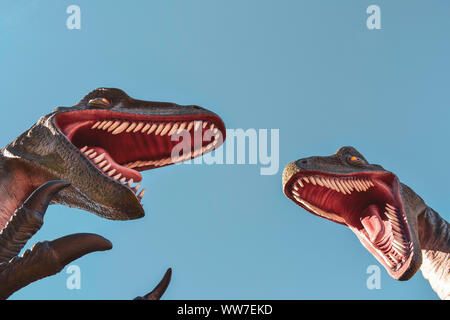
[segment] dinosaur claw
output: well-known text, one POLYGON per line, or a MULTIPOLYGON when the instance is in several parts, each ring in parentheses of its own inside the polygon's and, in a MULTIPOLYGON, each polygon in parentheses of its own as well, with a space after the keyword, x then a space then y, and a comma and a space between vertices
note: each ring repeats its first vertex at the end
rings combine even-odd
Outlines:
POLYGON ((75 234, 67 236, 51 241, 46 241, 37 243, 29 250, 25 251, 22 257, 14 257, 9 262, 1 264, 0 277, 0 299, 6 299, 13 293, 23 287, 35 281, 55 274, 61 271, 70 262, 94 251, 104 251, 112 248, 112 244, 106 239, 96 234, 75 234))
POLYGON ((27 198, 23 204, 24 207, 32 211, 40 213, 42 215, 44 215, 50 202, 55 195, 64 188, 68 187, 70 184, 70 182, 63 180, 53 180, 55 181, 50 181, 44 184, 37 189, 27 198))
POLYGON ((138 297, 134 299, 136 300, 159 300, 165 292, 170 282, 172 274, 172 270, 173 269, 169 268, 162 279, 154 289, 153 291, 142 297, 138 297))
POLYGON ((108 240, 101 236, 95 234, 85 233, 79 233, 62 237, 52 241, 48 243, 58 258, 60 264, 64 266, 77 259, 89 253, 96 251, 104 251, 112 249, 112 243, 108 240))

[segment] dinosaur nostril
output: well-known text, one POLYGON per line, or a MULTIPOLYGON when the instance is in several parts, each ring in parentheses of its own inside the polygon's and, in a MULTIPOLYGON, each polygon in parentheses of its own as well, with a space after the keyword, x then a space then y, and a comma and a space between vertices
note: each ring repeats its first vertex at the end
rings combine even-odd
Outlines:
POLYGON ((305 160, 301 160, 302 165, 303 164, 307 164, 307 160, 303 159, 305 160))

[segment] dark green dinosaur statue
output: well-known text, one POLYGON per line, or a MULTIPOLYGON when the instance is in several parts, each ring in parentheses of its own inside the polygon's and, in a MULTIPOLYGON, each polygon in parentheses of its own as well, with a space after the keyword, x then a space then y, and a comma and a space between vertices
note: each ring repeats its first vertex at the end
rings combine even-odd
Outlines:
POLYGON ((307 211, 324 218, 347 226, 355 233, 363 245, 385 268, 391 277, 398 280, 409 280, 419 268, 441 299, 450 299, 450 225, 431 208, 410 188, 400 182, 396 175, 375 164, 370 164, 354 147, 342 147, 333 156, 304 158, 291 163, 286 166, 283 173, 283 190, 286 196, 307 211))
MULTIPOLYGON (((201 155, 218 147, 225 138, 225 127, 219 116, 199 106, 185 106, 164 102, 153 102, 131 99, 123 90, 100 88, 91 92, 73 107, 59 107, 53 112, 43 117, 14 141, 0 151, 0 266, 0 298, 7 298, 14 292, 34 281, 58 272, 70 262, 90 252, 110 249, 113 245, 107 240, 95 234, 78 234, 65 237, 49 242, 38 243, 30 250, 25 251, 22 257, 17 256, 30 237, 38 231, 43 223, 43 217, 49 203, 57 203, 86 210, 107 219, 124 220, 144 217, 144 211, 141 202, 145 190, 141 189, 142 171, 160 167, 187 160, 201 155), (186 147, 184 154, 172 154, 174 147, 179 144, 183 133, 187 133, 188 141, 182 141, 186 147), (209 129, 211 140, 203 141, 203 136, 209 129), (195 136, 200 136, 200 142, 196 141, 195 136)), ((155 290, 140 299, 155 299, 162 295, 170 280, 170 268, 155 290)))

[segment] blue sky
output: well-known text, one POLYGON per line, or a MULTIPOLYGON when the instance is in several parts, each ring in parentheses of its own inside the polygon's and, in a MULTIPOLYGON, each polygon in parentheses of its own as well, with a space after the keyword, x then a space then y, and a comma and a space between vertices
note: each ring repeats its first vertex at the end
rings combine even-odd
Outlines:
POLYGON ((57 106, 71 106, 92 89, 103 86, 121 88, 134 98, 201 105, 219 113, 228 128, 280 129, 280 170, 277 175, 261 176, 257 165, 220 165, 172 166, 144 173, 146 216, 140 220, 121 222, 104 220, 89 213, 57 205, 49 208, 44 226, 29 244, 78 232, 95 232, 113 241, 113 251, 90 254, 75 262, 82 271, 82 290, 67 290, 65 272, 32 284, 14 295, 14 299, 129 299, 147 292, 158 282, 167 267, 174 267, 173 280, 164 298, 171 299, 359 299, 437 299, 420 272, 409 282, 394 281, 382 269, 381 290, 368 290, 366 268, 378 262, 362 246, 350 230, 310 215, 283 196, 281 185, 281 170, 289 162, 305 156, 333 154, 342 145, 353 145, 371 162, 378 163, 395 173, 446 219, 450 219, 448 203, 450 172, 445 166, 450 154, 448 143, 450 47, 448 38, 450 5, 449 1, 394 1, 264 1, 258 0, 236 1, 121 1, 34 1, 14 0, 0 3, 0 68, 1 108, 0 145, 4 146, 57 106), (366 7, 375 3, 381 7, 382 30, 369 31, 366 26, 366 7), (71 3, 81 7, 81 30, 68 30, 66 9, 71 3))

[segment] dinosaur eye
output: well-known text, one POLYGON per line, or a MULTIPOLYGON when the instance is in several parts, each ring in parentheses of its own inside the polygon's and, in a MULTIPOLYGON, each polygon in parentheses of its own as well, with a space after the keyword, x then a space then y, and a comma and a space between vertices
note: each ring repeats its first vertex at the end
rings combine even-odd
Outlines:
POLYGON ((109 100, 105 98, 95 98, 90 100, 89 99, 88 106, 91 107, 99 107, 108 108, 112 106, 109 100))
POLYGON ((348 158, 348 162, 351 164, 365 164, 366 162, 362 159, 356 156, 349 156, 348 158))

